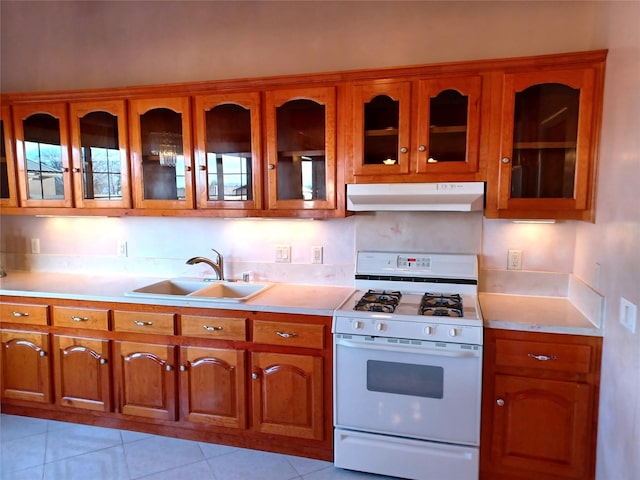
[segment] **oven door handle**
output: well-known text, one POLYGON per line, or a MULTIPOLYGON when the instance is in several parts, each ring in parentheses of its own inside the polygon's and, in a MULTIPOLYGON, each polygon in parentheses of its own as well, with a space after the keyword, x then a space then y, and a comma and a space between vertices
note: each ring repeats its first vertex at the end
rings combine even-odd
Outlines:
POLYGON ((336 339, 334 344, 350 348, 365 349, 383 351, 398 352, 398 351, 422 354, 428 354, 437 356, 463 358, 476 357, 480 357, 482 353, 480 349, 475 351, 448 351, 435 348, 426 348, 403 345, 400 344, 392 346, 380 345, 357 342, 341 339, 336 339))

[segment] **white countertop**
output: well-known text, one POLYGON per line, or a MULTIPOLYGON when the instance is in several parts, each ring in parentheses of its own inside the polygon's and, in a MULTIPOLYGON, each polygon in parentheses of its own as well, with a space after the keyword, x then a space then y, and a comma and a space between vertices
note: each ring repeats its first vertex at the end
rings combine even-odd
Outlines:
POLYGON ((167 278, 115 275, 93 275, 35 272, 9 272, 7 276, 0 279, 0 295, 97 301, 206 308, 215 308, 237 310, 264 311, 280 313, 296 313, 331 316, 334 310, 354 291, 350 287, 340 287, 275 283, 269 288, 244 302, 228 302, 193 300, 179 298, 166 300, 151 298, 124 296, 126 292, 167 278))
POLYGON ((551 333, 558 333, 595 336, 602 336, 603 332, 582 313, 574 305, 567 297, 532 296, 492 293, 480 293, 479 300, 485 326, 493 328, 551 333))

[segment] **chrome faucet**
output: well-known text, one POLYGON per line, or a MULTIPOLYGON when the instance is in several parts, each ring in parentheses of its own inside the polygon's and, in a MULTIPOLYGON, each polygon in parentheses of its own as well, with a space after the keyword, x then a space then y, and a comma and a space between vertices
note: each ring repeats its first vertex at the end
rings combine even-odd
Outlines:
POLYGON ((200 263, 204 263, 208 265, 215 271, 217 275, 219 280, 224 280, 224 270, 223 257, 217 250, 213 249, 212 250, 216 255, 216 261, 200 256, 191 258, 186 261, 186 264, 190 265, 194 265, 200 263))

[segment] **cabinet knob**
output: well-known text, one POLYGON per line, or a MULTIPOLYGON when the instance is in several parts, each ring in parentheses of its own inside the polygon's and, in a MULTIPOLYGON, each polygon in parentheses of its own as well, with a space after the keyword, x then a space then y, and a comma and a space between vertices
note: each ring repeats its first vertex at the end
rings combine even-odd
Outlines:
POLYGON ((207 169, 206 165, 200 165, 199 168, 200 171, 206 171, 207 169))
POLYGON ((45 357, 47 355, 46 351, 41 350, 39 353, 40 358, 41 357, 45 357))
POLYGON ((181 365, 180 367, 180 371, 183 372, 184 372, 188 369, 187 368, 185 365, 181 365))
POLYGON ((273 170, 275 169, 275 165, 273 164, 268 164, 268 168, 269 170, 273 170))
POLYGON ((191 166, 185 166, 185 171, 190 172, 192 170, 191 166))
POLYGON ((252 373, 251 377, 255 380, 259 378, 259 377, 258 373, 254 373, 256 372, 252 373))
POLYGON ((401 149, 400 147, 400 152, 404 154, 408 152, 408 149, 406 147, 402 147, 401 149))
POLYGON ((426 146, 424 145, 420 145, 418 148, 419 151, 422 152, 426 151, 426 146))
POLYGON ((503 157, 502 160, 501 160, 503 164, 509 164, 510 162, 510 158, 508 157, 503 157))
POLYGON ((102 366, 103 365, 107 364, 107 359, 105 358, 100 358, 99 362, 102 366))
POLYGON ((173 367, 170 365, 166 365, 165 369, 166 369, 167 372, 169 372, 173 371, 173 367))
POLYGON ((72 170, 72 172, 77 173, 81 172, 80 171, 80 168, 78 167, 74 167, 72 170))
POLYGON ((504 406, 505 402, 502 398, 499 398, 496 400, 496 404, 501 407, 504 406))

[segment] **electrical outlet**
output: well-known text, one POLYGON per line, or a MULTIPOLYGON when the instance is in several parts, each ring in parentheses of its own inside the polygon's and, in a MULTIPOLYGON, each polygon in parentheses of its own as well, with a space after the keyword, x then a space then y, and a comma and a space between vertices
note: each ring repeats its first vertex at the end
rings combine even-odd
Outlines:
POLYGON ((323 262, 323 247, 321 246, 312 246, 312 264, 322 264, 323 262))
POLYGON ((275 263, 291 263, 291 245, 277 245, 275 252, 275 263))
POLYGON ((522 250, 517 250, 510 249, 508 252, 508 257, 507 270, 521 270, 522 266, 522 250))
POLYGON ((127 243, 125 240, 119 240, 117 246, 117 256, 120 257, 126 257, 128 256, 128 252, 127 243))
POLYGON ((31 241, 31 253, 34 254, 39 254, 40 252, 40 242, 39 238, 32 238, 31 241))
POLYGON ((629 301, 623 297, 621 297, 620 302, 620 308, 619 319, 620 323, 632 333, 636 333, 637 319, 637 306, 629 301))

